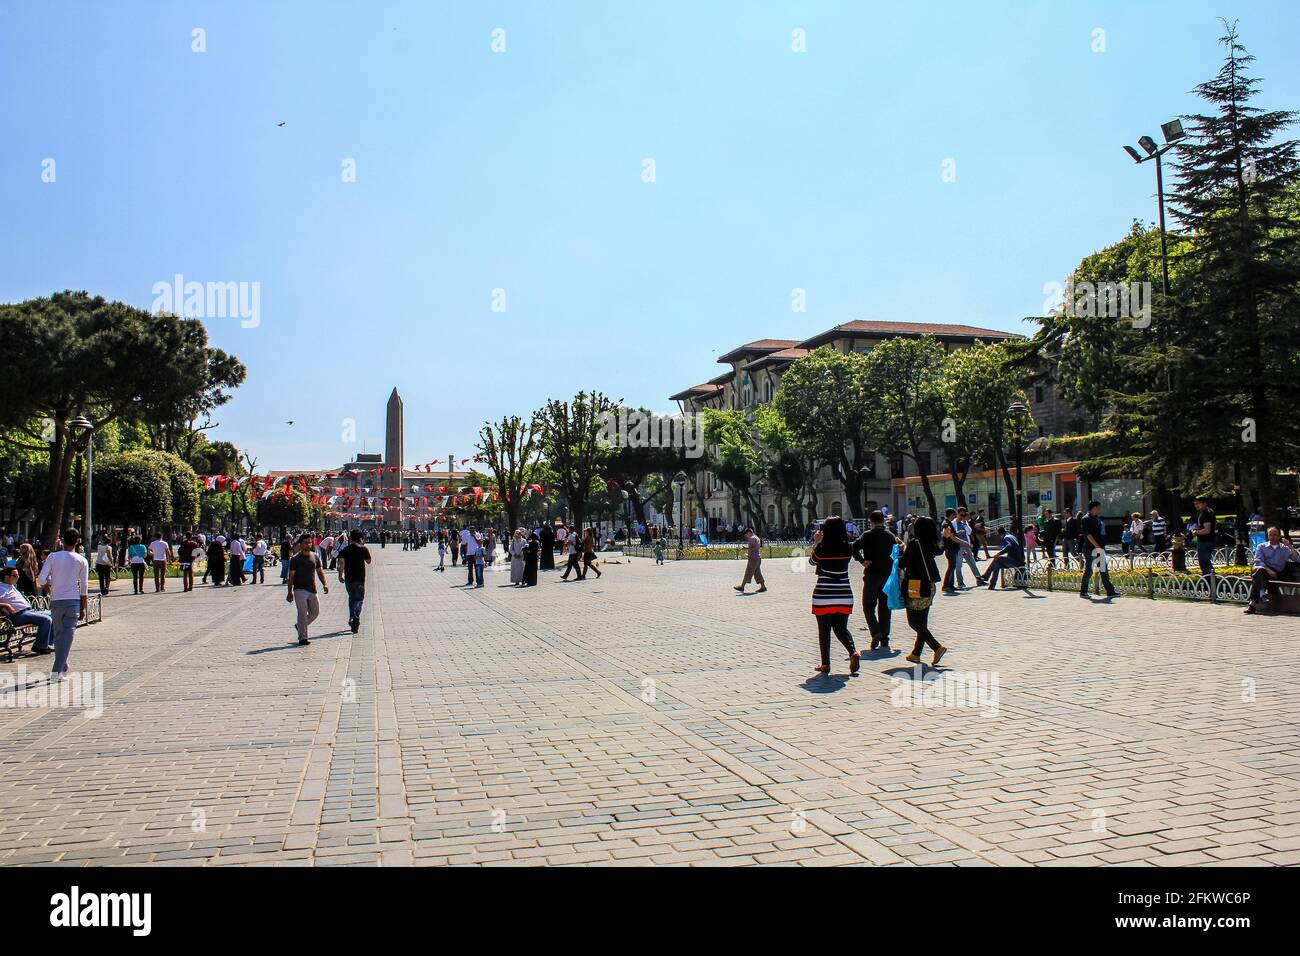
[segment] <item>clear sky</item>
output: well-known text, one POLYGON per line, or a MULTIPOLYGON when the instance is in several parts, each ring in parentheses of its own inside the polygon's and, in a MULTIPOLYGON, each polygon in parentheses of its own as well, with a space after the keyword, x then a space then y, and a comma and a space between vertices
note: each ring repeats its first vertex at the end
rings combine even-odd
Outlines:
POLYGON ((250 377, 220 414, 217 434, 253 451, 261 469, 336 466, 357 450, 382 451, 384 402, 395 384, 405 397, 407 464, 468 454, 481 422, 590 387, 656 410, 670 410, 667 395, 720 373, 715 356, 754 337, 802 338, 850 319, 952 321, 1025 332, 1021 317, 1042 312, 1045 283, 1062 279, 1082 257, 1122 236, 1133 218, 1155 219, 1153 168, 1133 166, 1120 147, 1199 103, 1188 91, 1219 68, 1219 15, 1238 18, 1269 108, 1300 108, 1299 7, 1293 0, 1133 2, 668 2, 63 2, 6 0, 0 7, 0 301, 81 288, 149 309, 158 281, 260 282, 259 324, 246 328, 237 317, 208 319, 211 340, 244 360, 250 377), (355 419, 357 446, 343 441, 343 419, 355 419), (791 310, 794 288, 806 289, 806 312, 791 310), (806 53, 792 50, 793 30, 805 30, 806 53), (505 312, 493 311, 493 289, 505 290, 505 312), (505 52, 493 52, 493 30, 504 30, 505 52), (944 160, 955 160, 956 181, 944 181, 944 160), (192 51, 200 27, 207 52, 192 51))

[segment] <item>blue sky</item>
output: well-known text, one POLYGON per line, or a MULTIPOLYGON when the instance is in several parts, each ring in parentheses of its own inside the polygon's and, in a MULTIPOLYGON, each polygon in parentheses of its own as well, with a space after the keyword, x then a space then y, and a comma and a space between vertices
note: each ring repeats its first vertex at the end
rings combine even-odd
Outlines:
POLYGON ((0 13, 0 92, 5 134, 0 150, 0 300, 12 301, 73 287, 150 308, 154 284, 182 273, 188 281, 260 282, 260 324, 244 329, 237 317, 208 320, 211 341, 245 361, 250 378, 220 415, 217 434, 253 451, 261 469, 335 466, 361 447, 381 451, 385 399, 395 384, 406 399, 407 463, 467 455, 481 423, 589 387, 662 411, 670 393, 718 374, 715 356, 753 337, 802 338, 849 319, 952 321, 1015 331, 1043 308, 1043 287, 1156 211, 1151 167, 1135 168, 1119 147, 1199 104, 1189 91, 1219 67, 1219 15, 1238 18, 1269 108, 1300 107, 1294 2, 1050 2, 883 4, 855 2, 460 3, 126 2, 7 2, 0 13), (806 289, 807 312, 791 311, 792 289, 806 289), (356 420, 357 446, 341 441, 347 418, 356 420), (492 312, 493 289, 505 289, 506 312, 492 312), (356 160, 356 182, 342 182, 343 160, 356 160), (791 50, 794 29, 806 31, 806 53, 791 50), (194 28, 205 31, 206 53, 192 52, 194 28), (491 51, 496 28, 505 30, 505 53, 491 51), (43 161, 53 158, 56 181, 42 182, 43 161), (643 182, 643 160, 655 161, 655 182, 643 182), (1105 30, 1105 52, 1093 52, 1095 29, 1105 30), (955 182, 940 176, 947 159, 956 160, 955 182))

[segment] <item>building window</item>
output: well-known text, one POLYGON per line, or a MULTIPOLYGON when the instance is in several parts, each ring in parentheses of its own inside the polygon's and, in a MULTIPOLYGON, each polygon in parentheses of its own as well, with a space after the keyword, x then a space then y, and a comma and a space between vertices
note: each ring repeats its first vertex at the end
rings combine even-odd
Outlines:
POLYGON ((905 474, 904 459, 900 456, 895 456, 890 459, 890 470, 891 478, 902 478, 905 474))
POLYGON ((1043 396, 1043 390, 1042 386, 1035 386, 1035 392, 1034 399, 1035 403, 1042 403, 1044 399, 1043 396))

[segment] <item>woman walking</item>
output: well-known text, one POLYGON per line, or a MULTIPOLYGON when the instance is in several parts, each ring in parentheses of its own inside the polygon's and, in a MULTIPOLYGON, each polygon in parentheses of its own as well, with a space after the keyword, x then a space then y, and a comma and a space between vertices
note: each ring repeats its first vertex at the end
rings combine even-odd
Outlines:
POLYGON ((132 576, 133 594, 144 594, 144 584, 146 568, 146 556, 149 550, 143 543, 139 535, 134 535, 130 540, 127 552, 132 576))
POLYGON ((19 546, 16 564, 18 572, 16 587, 20 593, 29 598, 38 595, 37 579, 39 572, 36 551, 30 543, 25 542, 19 546))
POLYGON ((535 531, 528 535, 524 552, 524 567, 522 581, 523 587, 535 586, 538 582, 538 573, 539 561, 542 550, 540 541, 535 531))
POLYGON ((927 516, 920 516, 916 520, 901 560, 900 592, 904 602, 907 623, 917 635, 913 650, 905 659, 913 663, 920 663, 920 654, 923 646, 929 646, 934 652, 932 666, 937 666, 947 649, 934 638, 928 627, 928 619, 936 585, 941 578, 934 558, 942 551, 937 528, 933 519, 927 516))
POLYGON ((597 543, 593 530, 589 527, 585 530, 582 543, 583 559, 583 575, 584 579, 587 571, 594 570, 598 579, 603 576, 595 556, 597 543))
POLYGON ((447 536, 445 531, 439 531, 437 535, 437 547, 439 558, 439 564, 435 570, 441 572, 445 572, 445 560, 447 549, 447 536))
POLYGON ((510 559, 510 578, 512 586, 522 586, 523 582, 525 562, 525 553, 527 546, 524 536, 524 530, 520 528, 515 531, 509 547, 510 559))
POLYGON ((211 587, 223 587, 226 579, 226 562, 223 536, 217 535, 210 542, 207 549, 207 565, 210 573, 211 587))
POLYGON ((100 594, 105 595, 109 593, 109 588, 112 576, 113 564, 113 548, 107 537, 101 535, 96 551, 95 566, 98 579, 100 594))
POLYGON ((860 655, 856 648, 847 623, 853 611, 853 592, 848 573, 852 552, 843 517, 831 516, 825 520, 820 531, 814 535, 814 544, 808 563, 816 568, 817 579, 812 596, 812 612, 817 621, 821 660, 815 671, 825 673, 830 671, 830 638, 832 631, 849 653, 849 674, 857 674, 860 666, 860 655))

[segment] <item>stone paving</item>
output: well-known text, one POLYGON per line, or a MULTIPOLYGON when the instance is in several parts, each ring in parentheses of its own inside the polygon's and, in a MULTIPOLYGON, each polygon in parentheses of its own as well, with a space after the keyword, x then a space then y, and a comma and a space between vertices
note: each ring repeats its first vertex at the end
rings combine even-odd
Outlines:
MULTIPOLYGON (((546 572, 535 590, 502 588, 506 575, 490 571, 485 589, 465 591, 460 567, 434 574, 435 552, 377 548, 362 631, 348 634, 343 588, 333 587, 309 648, 293 644, 291 609, 277 585, 131 596, 118 581, 100 624, 78 630, 71 666, 104 674, 104 711, 93 720, 76 708, 0 706, 0 864, 359 865, 461 864, 1138 865, 1300 864, 1300 620, 1244 617, 1238 607, 1121 598, 1109 606, 1065 594, 973 591, 938 601, 931 627, 952 649, 945 672, 910 670, 900 657, 863 660, 862 674, 850 679, 837 643, 830 677, 812 675, 817 640, 807 601, 814 579, 797 562, 767 561, 768 594, 736 595, 740 563, 631 561, 574 584, 546 572), (997 698, 948 693, 948 706, 927 706, 910 691, 957 686, 967 673, 996 682, 997 698)), ((34 670, 51 659, 24 657, 0 671, 34 670)), ((908 633, 898 615, 894 643, 905 651, 908 633)))

